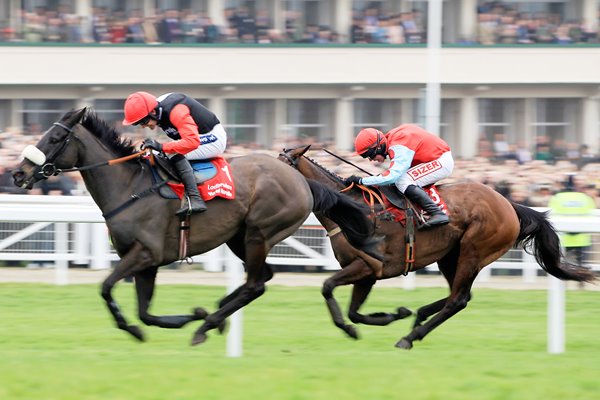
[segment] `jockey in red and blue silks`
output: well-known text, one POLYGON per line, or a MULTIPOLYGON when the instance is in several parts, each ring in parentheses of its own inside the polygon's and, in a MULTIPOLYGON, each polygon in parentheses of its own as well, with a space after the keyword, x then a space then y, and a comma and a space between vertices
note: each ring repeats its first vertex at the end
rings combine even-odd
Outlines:
POLYGON ((385 135, 379 130, 372 128, 367 128, 360 131, 355 140, 355 147, 357 154, 372 161, 383 162, 389 156, 391 162, 388 169, 380 175, 362 178, 354 175, 344 181, 348 185, 354 182, 366 185, 388 185, 393 184, 412 201, 417 204, 430 215, 425 227, 447 224, 449 220, 448 216, 436 205, 422 188, 450 176, 454 167, 454 161, 448 144, 440 138, 413 124, 403 124, 391 130, 385 135))
POLYGON ((192 168, 188 160, 201 160, 221 156, 226 149, 227 135, 219 120, 214 114, 193 98, 181 93, 167 93, 157 98, 146 92, 135 92, 128 97, 124 106, 125 117, 122 125, 137 125, 154 129, 158 126, 174 141, 162 144, 154 139, 145 139, 142 146, 166 153, 180 175, 189 199, 188 205, 177 211, 178 216, 188 213, 198 213, 207 210, 206 205, 199 194, 192 168))

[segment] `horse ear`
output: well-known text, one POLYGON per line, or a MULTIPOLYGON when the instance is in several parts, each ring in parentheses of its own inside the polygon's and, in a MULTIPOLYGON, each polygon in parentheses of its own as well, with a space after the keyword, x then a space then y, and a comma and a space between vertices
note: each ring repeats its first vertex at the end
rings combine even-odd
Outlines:
POLYGON ((310 149, 311 145, 312 144, 307 145, 300 153, 300 155, 303 155, 310 149))
POLYGON ((83 118, 85 115, 87 111, 87 107, 84 107, 82 108, 76 112, 77 117, 76 118, 76 122, 80 122, 83 118))
POLYGON ((70 127, 74 126, 81 121, 85 114, 87 110, 87 106, 78 110, 73 110, 65 114, 61 120, 61 122, 70 127))

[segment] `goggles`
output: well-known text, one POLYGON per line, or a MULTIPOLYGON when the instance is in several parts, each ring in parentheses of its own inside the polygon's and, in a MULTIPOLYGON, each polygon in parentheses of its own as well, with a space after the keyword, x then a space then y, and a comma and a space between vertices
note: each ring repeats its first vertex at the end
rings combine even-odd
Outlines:
POLYGON ((367 150, 359 155, 363 158, 367 158, 371 159, 375 157, 377 154, 377 147, 373 147, 368 149, 367 150))
POLYGON ((151 115, 147 115, 147 116, 136 122, 132 124, 133 126, 144 125, 148 124, 149 121, 154 119, 151 115))

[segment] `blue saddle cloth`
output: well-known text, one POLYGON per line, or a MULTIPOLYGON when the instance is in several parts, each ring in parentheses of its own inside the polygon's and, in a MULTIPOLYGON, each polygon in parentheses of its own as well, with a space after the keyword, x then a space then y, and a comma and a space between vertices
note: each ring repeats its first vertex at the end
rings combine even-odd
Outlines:
POLYGON ((199 160, 195 161, 189 161, 194 171, 194 174, 198 183, 204 182, 214 177, 217 173, 217 169, 215 165, 209 160, 199 160))

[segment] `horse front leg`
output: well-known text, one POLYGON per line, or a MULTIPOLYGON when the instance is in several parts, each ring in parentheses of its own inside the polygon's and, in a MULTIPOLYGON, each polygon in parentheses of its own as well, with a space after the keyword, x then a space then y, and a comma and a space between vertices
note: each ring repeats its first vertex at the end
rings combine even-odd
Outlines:
POLYGON ((112 295, 112 291, 117 282, 126 277, 132 275, 136 270, 140 270, 152 265, 152 260, 151 255, 141 244, 136 242, 132 248, 119 262, 113 271, 104 281, 101 286, 101 295, 105 301, 109 310, 113 317, 116 323, 118 328, 126 331, 140 341, 144 341, 144 336, 142 330, 136 325, 129 325, 122 312, 118 304, 114 299, 112 295))
POLYGON ((158 267, 154 266, 135 274, 135 281, 138 303, 138 311, 140 320, 145 324, 150 326, 152 325, 167 328, 176 329, 181 327, 192 321, 204 319, 209 313, 202 308, 198 307, 193 310, 192 314, 180 315, 165 315, 159 316, 153 315, 148 312, 154 292, 156 278, 158 267))
POLYGON ((325 299, 326 304, 332 319, 333 323, 350 337, 355 339, 359 338, 356 328, 352 325, 346 323, 342 312, 338 303, 333 294, 334 289, 339 286, 355 283, 373 274, 372 270, 362 259, 357 257, 350 263, 342 267, 343 268, 324 281, 322 288, 322 294, 325 299))
POLYGON ((406 318, 412 315, 412 311, 411 311, 405 307, 398 307, 394 313, 381 312, 377 312, 366 314, 359 313, 359 309, 365 301, 376 281, 374 276, 370 276, 354 284, 352 294, 352 298, 348 314, 350 319, 354 323, 359 323, 367 325, 381 326, 385 326, 395 321, 406 318))

